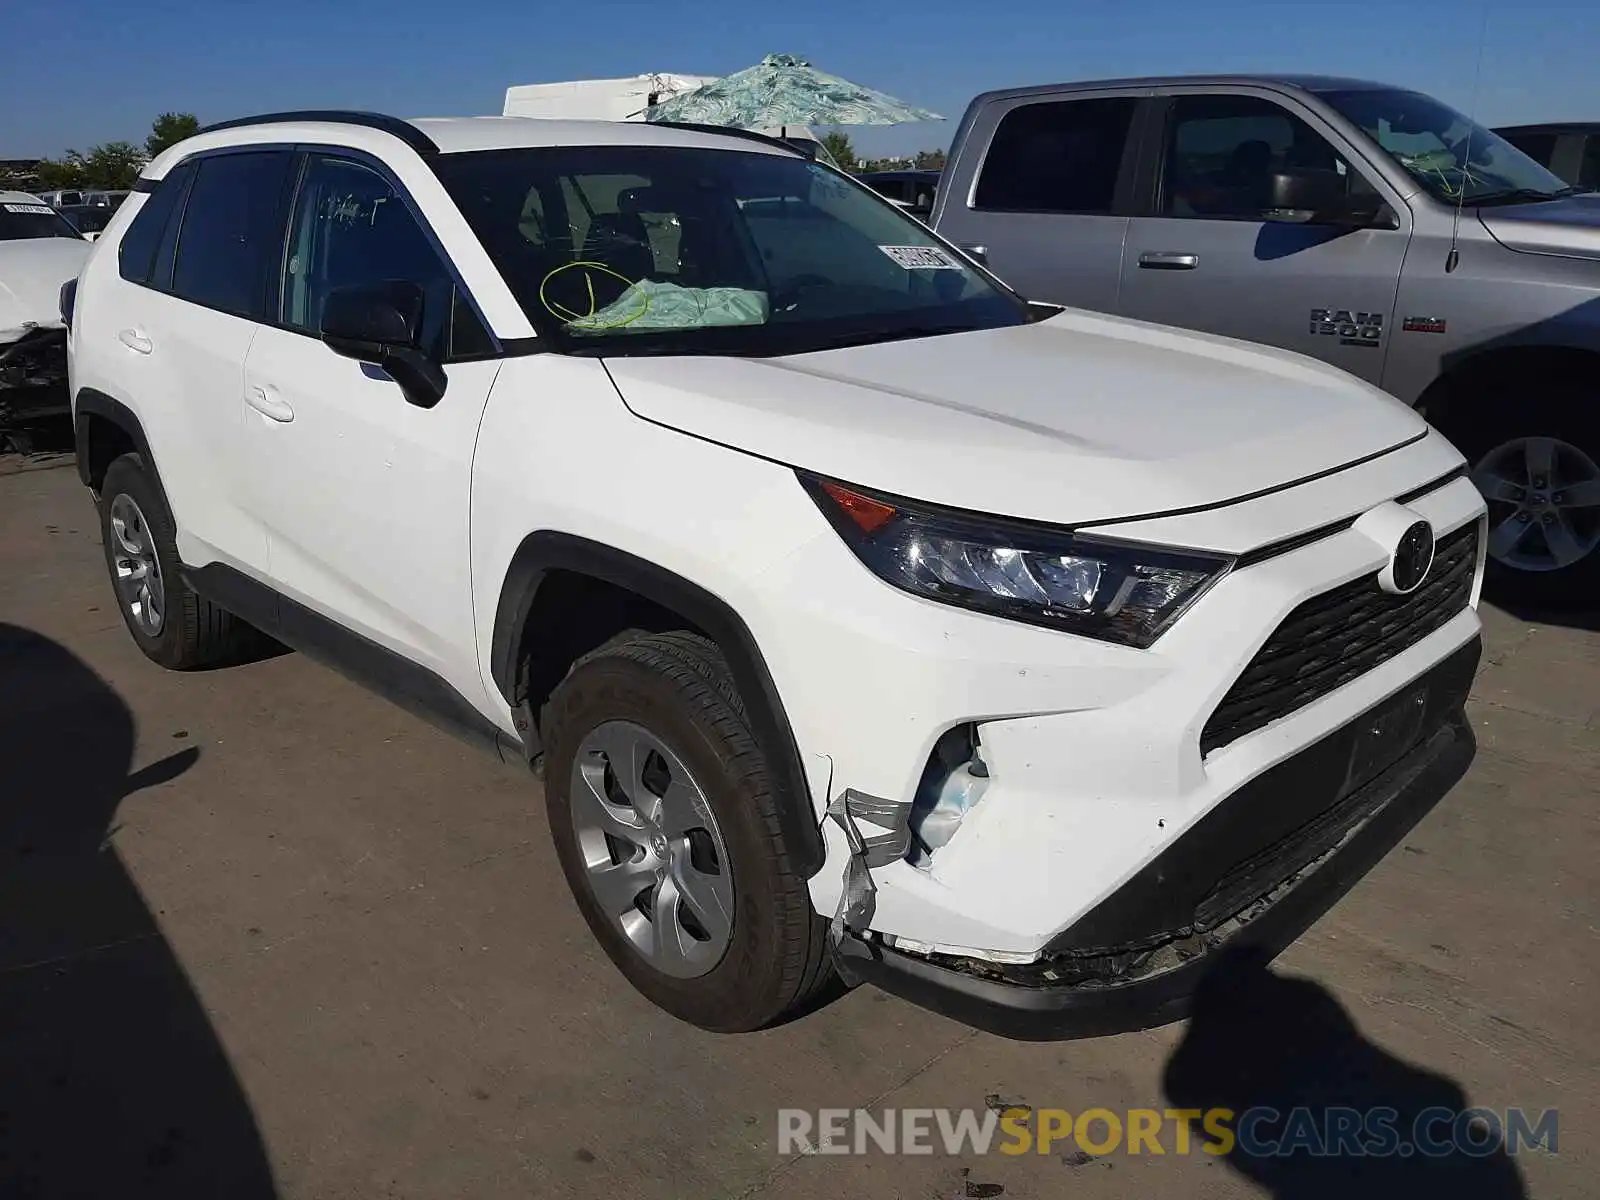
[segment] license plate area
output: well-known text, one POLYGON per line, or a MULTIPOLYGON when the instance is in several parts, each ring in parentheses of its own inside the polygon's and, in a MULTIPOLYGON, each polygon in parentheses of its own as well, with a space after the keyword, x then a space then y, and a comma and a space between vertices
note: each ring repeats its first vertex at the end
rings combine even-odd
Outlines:
POLYGON ((1402 757, 1418 742, 1426 723, 1430 688, 1424 684, 1415 686, 1361 720, 1351 751, 1343 795, 1363 786, 1402 757))

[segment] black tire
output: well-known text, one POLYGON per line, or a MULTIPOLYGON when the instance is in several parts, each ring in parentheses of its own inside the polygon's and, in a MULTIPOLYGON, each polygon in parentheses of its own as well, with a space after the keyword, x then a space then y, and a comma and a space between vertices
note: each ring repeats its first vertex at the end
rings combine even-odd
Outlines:
MULTIPOLYGON (((1592 461, 1600 464, 1600 384, 1569 379, 1541 383, 1538 394, 1525 395, 1531 381, 1496 374, 1474 381, 1469 392, 1454 398, 1436 423, 1464 455, 1470 471, 1476 469, 1493 450, 1517 439, 1535 437, 1555 438, 1579 449, 1592 461)), ((1600 607, 1600 547, 1567 567, 1542 571, 1521 569, 1491 558, 1486 561, 1484 592, 1489 600, 1538 611, 1559 612, 1600 607)), ((1489 522, 1491 533, 1500 522, 1516 517, 1517 505, 1489 499, 1489 522)), ((1578 513, 1585 529, 1600 521, 1600 508, 1578 513)))
POLYGON ((579 908, 609 958, 642 994, 675 1017, 714 1032, 743 1032, 768 1026, 807 1004, 833 977, 826 922, 814 913, 803 875, 794 866, 780 830, 768 765, 751 732, 745 710, 719 649, 705 637, 667 632, 609 643, 578 661, 544 707, 541 724, 546 753, 545 791, 550 828, 561 864, 579 908), (637 723, 669 745, 699 781, 726 842, 733 879, 734 912, 728 949, 714 968, 697 978, 679 979, 660 972, 633 945, 596 902, 581 858, 571 812, 570 788, 577 750, 590 731, 613 719, 637 723))
POLYGON ((104 553, 118 607, 131 636, 147 658, 172 670, 193 670, 234 663, 250 657, 262 639, 254 628, 194 592, 183 579, 175 544, 174 525, 162 491, 139 454, 127 453, 114 460, 107 470, 100 491, 99 506, 104 553), (143 515, 160 569, 165 597, 165 612, 159 632, 154 634, 139 624, 116 589, 118 546, 110 516, 117 496, 128 496, 143 515))

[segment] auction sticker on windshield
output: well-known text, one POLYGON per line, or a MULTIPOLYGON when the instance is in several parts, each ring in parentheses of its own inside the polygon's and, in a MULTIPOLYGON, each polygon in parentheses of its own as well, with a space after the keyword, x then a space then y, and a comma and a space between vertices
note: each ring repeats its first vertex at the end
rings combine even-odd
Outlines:
POLYGON ((878 248, 903 268, 909 270, 934 269, 946 269, 961 270, 961 265, 939 248, 928 246, 879 246, 878 248))
POLYGON ((29 204, 5 203, 3 206, 6 212, 48 215, 53 211, 49 206, 41 204, 29 204))

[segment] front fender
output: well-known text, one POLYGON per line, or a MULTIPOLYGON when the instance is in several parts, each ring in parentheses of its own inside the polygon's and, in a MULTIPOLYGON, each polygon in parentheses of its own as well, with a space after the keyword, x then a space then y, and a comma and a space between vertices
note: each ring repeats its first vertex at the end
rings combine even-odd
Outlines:
MULTIPOLYGON (((718 644, 727 662, 770 770, 785 845, 801 873, 808 878, 822 867, 825 852, 798 746, 778 691, 753 635, 740 615, 710 591, 659 565, 602 543, 560 531, 542 530, 525 536, 511 560, 496 608, 490 652, 490 671, 496 688, 513 710, 517 710, 516 675, 523 633, 542 584, 556 569, 592 578, 626 590, 678 614, 718 644)), ((529 750, 538 748, 536 728, 522 731, 529 750)))

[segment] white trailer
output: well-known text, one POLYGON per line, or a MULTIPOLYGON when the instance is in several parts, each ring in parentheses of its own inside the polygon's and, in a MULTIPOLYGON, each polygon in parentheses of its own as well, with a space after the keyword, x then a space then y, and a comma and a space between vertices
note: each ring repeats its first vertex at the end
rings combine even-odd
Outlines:
POLYGON ((650 73, 631 77, 532 84, 508 87, 502 115, 554 119, 603 120, 621 121, 646 119, 644 114, 649 107, 712 81, 716 78, 672 73, 650 73))

